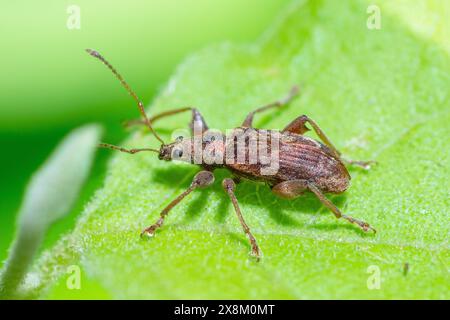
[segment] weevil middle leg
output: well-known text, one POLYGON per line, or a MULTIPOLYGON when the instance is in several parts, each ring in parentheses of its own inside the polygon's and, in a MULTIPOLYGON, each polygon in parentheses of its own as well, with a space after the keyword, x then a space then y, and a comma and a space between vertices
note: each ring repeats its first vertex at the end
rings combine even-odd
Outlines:
POLYGON ((227 193, 231 200, 235 210, 237 216, 244 231, 249 239, 252 248, 251 255, 259 259, 261 255, 260 250, 255 238, 251 232, 243 217, 236 197, 234 193, 235 189, 235 182, 231 178, 227 178, 223 180, 222 185, 224 189, 227 193))

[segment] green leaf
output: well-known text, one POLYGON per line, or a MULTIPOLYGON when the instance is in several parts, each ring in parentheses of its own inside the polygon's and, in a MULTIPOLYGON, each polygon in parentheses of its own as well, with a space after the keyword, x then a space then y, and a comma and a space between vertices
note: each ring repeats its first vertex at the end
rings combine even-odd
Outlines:
MULTIPOLYGON (((249 244, 220 183, 229 174, 224 170, 217 171, 215 184, 211 188, 196 192, 183 201, 170 213, 163 228, 149 241, 140 240, 139 232, 158 218, 159 211, 188 186, 197 168, 159 161, 153 154, 114 154, 104 188, 98 191, 75 228, 55 249, 44 256, 36 270, 41 277, 40 287, 41 297, 59 298, 73 296, 65 286, 65 277, 54 271, 57 266, 79 264, 86 279, 86 294, 99 291, 115 298, 442 298, 449 299, 449 157, 448 138, 450 71, 448 55, 437 38, 425 37, 398 17, 402 13, 381 4, 382 26, 380 30, 369 30, 366 26, 368 1, 297 1, 255 45, 241 46, 225 44, 209 48, 193 55, 182 64, 165 90, 150 108, 151 113, 186 105, 198 106, 211 128, 226 129, 238 126, 249 111, 283 96, 293 84, 301 84, 301 96, 287 108, 257 116, 257 127, 281 128, 300 114, 307 114, 317 122, 347 158, 376 160, 380 163, 369 172, 351 169, 352 185, 344 195, 330 197, 345 213, 369 222, 379 231, 376 235, 365 234, 354 226, 337 219, 310 194, 292 201, 278 199, 263 185, 245 182, 237 186, 237 196, 245 218, 259 242, 264 255, 259 264, 248 258, 249 244)), ((156 129, 168 138, 174 129, 186 128, 187 115, 180 115, 157 124, 156 129)), ((123 144, 132 147, 157 147, 156 139, 139 131, 123 144)))
POLYGON ((83 183, 88 175, 100 134, 100 128, 96 125, 88 125, 72 131, 60 144, 32 178, 27 188, 18 218, 17 235, 12 247, 11 252, 0 277, 0 298, 7 298, 16 297, 20 295, 17 291, 35 254, 39 247, 48 228, 57 220, 68 214, 77 197, 83 183))

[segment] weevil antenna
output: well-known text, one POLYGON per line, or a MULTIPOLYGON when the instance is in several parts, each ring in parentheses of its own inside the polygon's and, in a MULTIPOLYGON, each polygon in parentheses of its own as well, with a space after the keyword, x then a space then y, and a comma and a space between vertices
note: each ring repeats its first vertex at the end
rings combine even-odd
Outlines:
POLYGON ((161 138, 155 131, 152 126, 150 121, 145 112, 144 105, 135 93, 121 75, 117 71, 100 53, 95 50, 91 49, 86 49, 86 51, 92 56, 98 59, 109 68, 137 103, 141 114, 144 119, 145 123, 150 130, 157 139, 164 145, 165 143, 161 138))
POLYGON ((105 148, 120 151, 125 153, 134 154, 140 152, 146 151, 155 152, 159 154, 159 150, 150 148, 137 148, 129 149, 114 145, 106 143, 102 143, 98 144, 98 147, 103 148, 105 148))

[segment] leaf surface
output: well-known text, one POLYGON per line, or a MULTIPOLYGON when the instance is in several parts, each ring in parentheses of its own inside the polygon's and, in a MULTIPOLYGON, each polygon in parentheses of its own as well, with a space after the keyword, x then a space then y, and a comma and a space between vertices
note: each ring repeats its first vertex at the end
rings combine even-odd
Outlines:
MULTIPOLYGON (((244 182, 237 187, 237 195, 245 218, 259 242, 264 255, 258 264, 248 258, 249 246, 231 206, 220 185, 227 172, 220 169, 211 188, 195 192, 172 211, 160 232, 150 241, 141 240, 138 235, 143 228, 155 222, 161 209, 188 186, 197 168, 158 161, 154 154, 115 154, 110 164, 108 177, 87 208, 74 231, 40 262, 38 273, 58 265, 78 262, 97 289, 115 298, 234 298, 449 298, 449 149, 447 144, 449 116, 449 57, 441 36, 429 38, 398 17, 405 13, 381 2, 382 26, 381 30, 369 30, 366 26, 368 1, 296 1, 256 44, 245 46, 226 44, 208 48, 193 55, 181 65, 167 87, 149 109, 151 113, 187 105, 197 105, 211 128, 225 130, 239 125, 249 111, 283 96, 293 84, 300 84, 302 95, 287 108, 257 116, 257 127, 281 128, 296 117, 305 113, 316 121, 346 157, 365 160, 373 159, 380 163, 369 172, 351 169, 352 185, 344 195, 330 197, 345 213, 369 222, 378 230, 376 236, 365 234, 346 222, 337 220, 311 194, 291 201, 277 199, 266 186, 244 182), (381 281, 379 287, 372 285, 378 270, 381 281)), ((181 115, 159 122, 155 127, 168 139, 174 130, 187 128, 188 115, 181 115)), ((123 144, 130 147, 157 146, 154 138, 137 131, 123 144)), ((48 297, 69 296, 62 277, 48 297)), ((52 278, 46 274, 43 286, 52 278)))

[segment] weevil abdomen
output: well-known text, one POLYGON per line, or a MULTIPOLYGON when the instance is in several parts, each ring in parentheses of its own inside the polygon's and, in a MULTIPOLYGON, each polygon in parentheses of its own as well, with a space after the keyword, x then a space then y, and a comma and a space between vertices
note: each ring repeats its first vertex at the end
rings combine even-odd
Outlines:
MULTIPOLYGON (((284 181, 297 180, 305 180, 313 182, 324 192, 336 193, 340 193, 346 190, 349 185, 350 176, 347 170, 341 161, 335 157, 328 147, 317 141, 304 136, 292 133, 281 133, 277 131, 250 129, 256 130, 259 135, 270 135, 274 133, 279 134, 278 157, 268 157, 273 161, 278 161, 278 164, 271 164, 271 166, 276 168, 273 174, 265 175, 261 174, 261 168, 268 165, 260 162, 259 156, 255 164, 250 161, 251 138, 246 140, 245 149, 245 163, 239 162, 235 157, 235 163, 225 165, 236 175, 243 178, 259 181, 265 181, 270 185, 274 185, 284 181)), ((267 144, 268 154, 272 152, 271 140, 268 139, 267 144)), ((239 134, 233 143, 236 150, 240 149, 237 142, 239 134)), ((248 130, 244 130, 243 134, 248 134, 248 130)))
POLYGON ((344 192, 348 188, 350 180, 350 176, 344 165, 339 159, 335 158, 328 148, 321 143, 310 138, 290 133, 288 142, 283 138, 280 144, 280 166, 277 175, 279 182, 291 180, 307 180, 315 183, 323 192, 336 193, 344 192))

